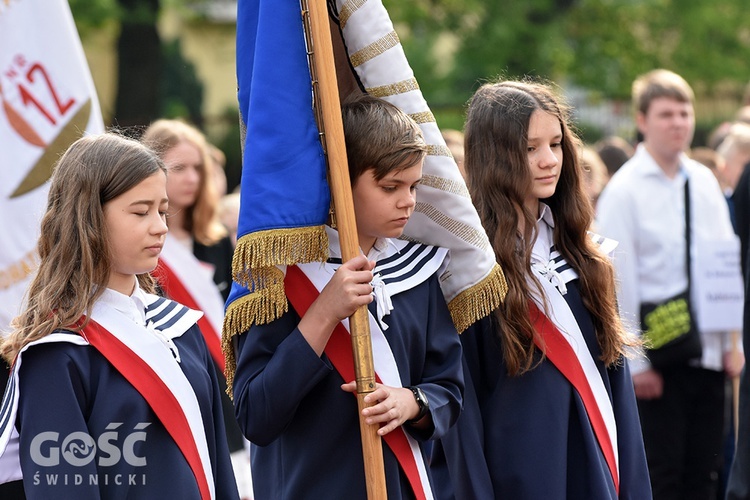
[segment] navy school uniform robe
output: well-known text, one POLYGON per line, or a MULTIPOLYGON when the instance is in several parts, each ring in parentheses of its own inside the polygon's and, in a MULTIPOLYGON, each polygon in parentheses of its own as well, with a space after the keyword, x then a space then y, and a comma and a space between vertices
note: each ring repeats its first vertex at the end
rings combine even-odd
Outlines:
MULTIPOLYGON (((29 499, 75 498, 80 499, 200 499, 196 479, 184 456, 141 394, 93 347, 76 345, 68 342, 55 342, 33 346, 24 353, 20 373, 20 398, 16 423, 20 436, 21 463, 26 495, 29 499), (65 458, 63 445, 66 437, 77 432, 88 434, 98 443, 101 436, 108 432, 117 432, 117 436, 110 435, 111 441, 120 452, 120 456, 109 454, 107 447, 98 447, 96 457, 85 465, 73 465, 65 458), (58 438, 51 437, 38 448, 42 456, 49 457, 59 454, 56 466, 39 466, 30 455, 33 439, 41 433, 51 431, 58 433, 58 438), (140 430, 142 439, 133 436, 132 446, 125 444, 128 436, 140 430)), ((173 339, 181 358, 180 367, 190 383, 199 403, 213 472, 217 499, 237 499, 238 495, 226 442, 219 388, 213 364, 199 328, 195 325, 182 335, 173 339)), ((75 453, 74 446, 68 446, 67 451, 75 453)))
POLYGON ((568 283, 565 298, 577 320, 612 403, 618 435, 620 491, 616 494, 611 476, 580 397, 571 384, 547 358, 522 376, 509 377, 504 363, 495 319, 486 318, 461 335, 464 351, 464 370, 467 375, 464 410, 456 426, 434 447, 431 467, 441 494, 435 498, 469 500, 483 499, 546 500, 558 499, 599 500, 618 499, 647 500, 652 497, 637 408, 629 370, 624 360, 614 367, 606 368, 602 362, 590 315, 582 304, 577 280, 568 283))
MULTIPOLYGON (((251 442, 252 472, 256 499, 365 499, 366 491, 356 396, 339 388, 345 382, 325 355, 318 357, 296 328, 300 318, 290 305, 288 312, 270 324, 253 326, 248 332, 239 336, 236 346, 237 368, 233 386, 236 415, 245 435, 251 442)), ((415 287, 391 296, 394 308, 383 320, 390 326, 384 332, 395 358, 403 386, 420 385, 428 399, 435 429, 428 435, 418 435, 404 425, 404 430, 421 442, 442 436, 458 417, 464 383, 461 371, 461 346, 439 286, 437 276, 433 275, 415 287)), ((394 455, 383 440, 385 474, 389 500, 413 498, 413 493, 394 455)), ((369 310, 375 315, 374 301, 369 310)))

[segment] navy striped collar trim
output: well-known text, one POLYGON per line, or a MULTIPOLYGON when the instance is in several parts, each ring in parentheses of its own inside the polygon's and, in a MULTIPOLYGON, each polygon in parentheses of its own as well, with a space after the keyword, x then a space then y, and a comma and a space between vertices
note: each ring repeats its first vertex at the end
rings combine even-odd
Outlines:
POLYGON ((146 312, 146 320, 147 324, 151 324, 156 330, 164 331, 172 327, 190 311, 190 309, 174 301, 161 297, 157 297, 154 301, 147 305, 146 312))
MULTIPOLYGON (((416 274, 423 266, 437 254, 439 247, 432 246, 414 242, 408 242, 404 247, 394 254, 377 261, 373 274, 380 274, 385 283, 405 280, 416 274), (409 271, 401 272, 412 266, 414 266, 409 271)), ((326 263, 339 267, 342 263, 342 258, 329 258, 326 263)))

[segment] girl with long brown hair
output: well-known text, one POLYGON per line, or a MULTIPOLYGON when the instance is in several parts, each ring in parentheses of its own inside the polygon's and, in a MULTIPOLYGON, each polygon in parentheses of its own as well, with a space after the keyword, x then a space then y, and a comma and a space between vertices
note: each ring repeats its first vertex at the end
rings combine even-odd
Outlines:
POLYGON ((470 101, 465 132, 465 167, 471 196, 508 282, 509 291, 502 305, 484 322, 462 334, 467 382, 464 413, 456 427, 437 449, 434 466, 458 498, 574 498, 579 499, 650 498, 648 475, 632 385, 623 354, 634 343, 626 334, 617 315, 613 270, 607 255, 616 243, 589 233, 594 211, 585 194, 578 156, 579 142, 570 127, 568 110, 545 83, 506 81, 483 85, 470 101))
POLYGON ((136 141, 110 133, 78 139, 60 159, 53 174, 38 246, 40 265, 29 289, 27 306, 13 322, 13 331, 0 347, 3 357, 14 366, 0 412, 0 454, 19 452, 26 498, 238 498, 225 437, 219 388, 213 364, 196 322, 203 314, 153 294, 155 284, 149 273, 155 268, 167 233, 166 216, 168 204, 165 165, 152 151, 136 141))
POLYGON ((209 144, 202 132, 190 124, 175 119, 160 119, 151 124, 145 131, 141 139, 143 143, 155 151, 164 162, 169 172, 167 188, 170 199, 170 210, 167 221, 170 229, 170 237, 187 249, 211 271, 211 275, 223 299, 227 298, 231 284, 231 265, 233 246, 227 230, 221 223, 219 217, 219 192, 215 182, 209 144))

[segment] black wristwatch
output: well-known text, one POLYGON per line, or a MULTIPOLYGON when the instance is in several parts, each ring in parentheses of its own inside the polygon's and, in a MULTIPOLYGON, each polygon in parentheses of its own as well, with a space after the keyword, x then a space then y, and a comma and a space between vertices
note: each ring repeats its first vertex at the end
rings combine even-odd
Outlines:
POLYGON ((425 394, 422 389, 416 386, 410 386, 406 388, 411 390, 417 403, 419 407, 419 412, 417 416, 413 419, 405 421, 409 424, 414 424, 420 420, 428 413, 429 409, 429 403, 427 398, 425 394))

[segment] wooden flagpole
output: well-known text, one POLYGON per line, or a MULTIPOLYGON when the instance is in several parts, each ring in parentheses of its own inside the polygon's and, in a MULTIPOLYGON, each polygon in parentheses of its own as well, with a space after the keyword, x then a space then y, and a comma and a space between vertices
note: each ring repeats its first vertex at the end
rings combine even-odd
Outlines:
MULTIPOLYGON (((360 254, 346 152, 340 103, 326 0, 303 0, 303 9, 308 11, 310 30, 308 41, 308 50, 314 52, 313 63, 313 85, 317 84, 324 135, 324 144, 327 155, 330 181, 343 260, 345 262, 360 254)), ((364 401, 364 397, 375 390, 375 375, 367 306, 362 306, 349 319, 353 355, 355 367, 360 426, 368 500, 387 500, 387 496, 381 439, 377 432, 379 426, 366 424, 361 413, 367 405, 364 401)))

